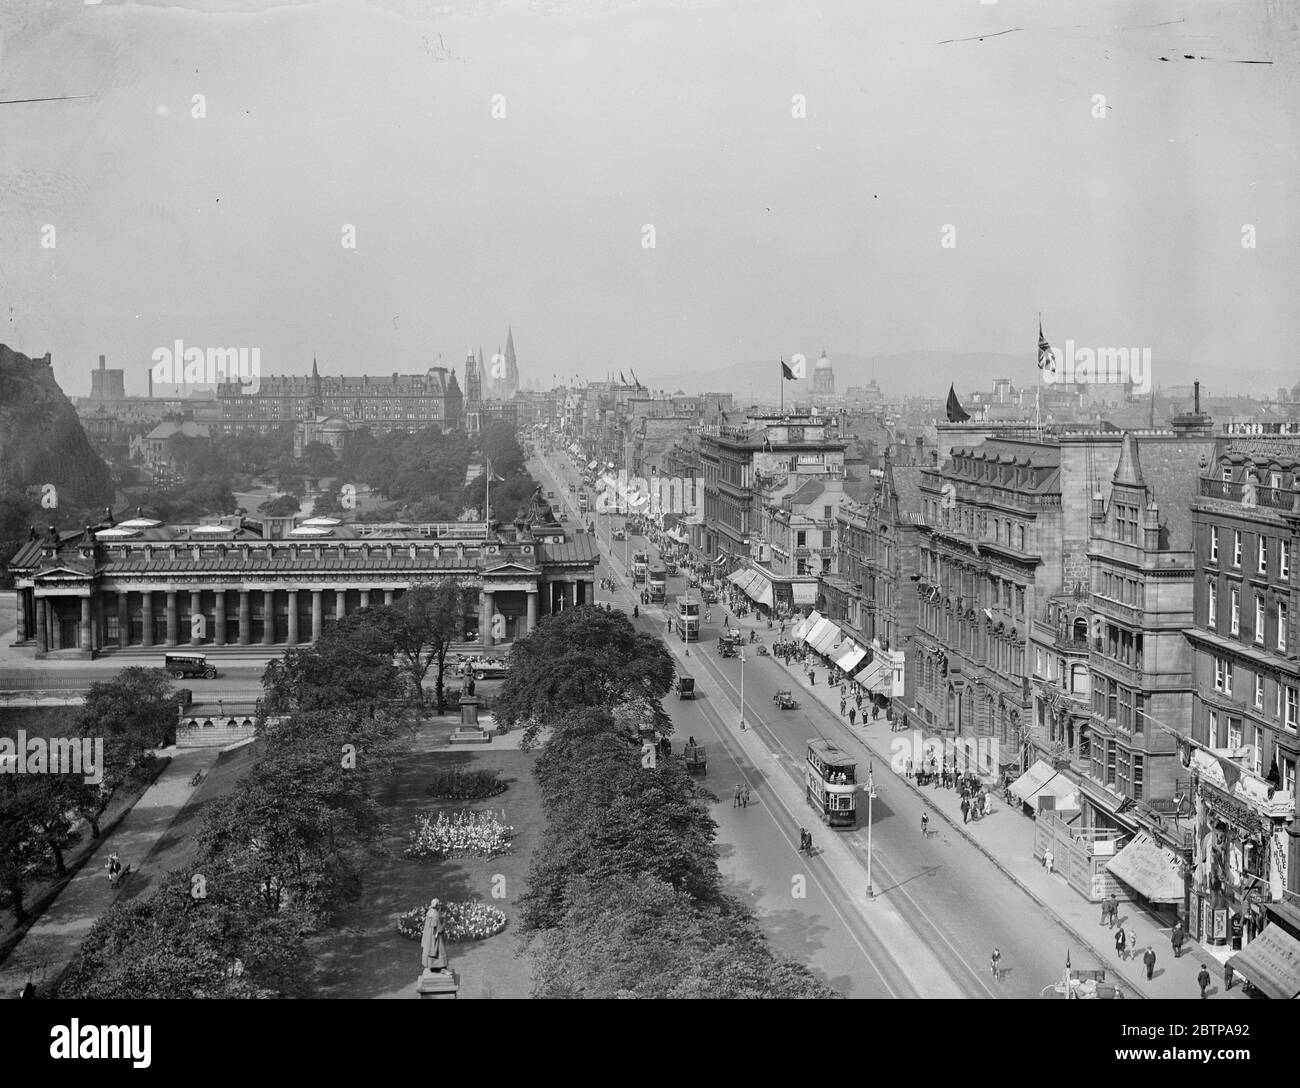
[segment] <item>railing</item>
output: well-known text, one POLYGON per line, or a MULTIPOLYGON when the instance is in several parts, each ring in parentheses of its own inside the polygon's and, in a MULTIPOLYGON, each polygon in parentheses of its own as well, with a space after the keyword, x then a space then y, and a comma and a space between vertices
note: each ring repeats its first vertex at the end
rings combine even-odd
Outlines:
MULTIPOLYGON (((1203 497, 1223 498, 1247 506, 1253 505, 1244 501, 1247 485, 1239 482, 1202 478, 1200 482, 1199 494, 1203 497)), ((1267 487, 1252 484, 1254 493, 1254 505, 1288 511, 1292 510, 1297 494, 1294 490, 1279 488, 1267 487)))

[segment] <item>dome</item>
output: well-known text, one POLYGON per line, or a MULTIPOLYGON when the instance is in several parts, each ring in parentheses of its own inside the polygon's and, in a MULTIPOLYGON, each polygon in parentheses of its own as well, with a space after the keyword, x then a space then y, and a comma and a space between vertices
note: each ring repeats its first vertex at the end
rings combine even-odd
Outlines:
POLYGON ((817 361, 815 368, 819 370, 831 368, 831 363, 823 348, 821 355, 817 361))

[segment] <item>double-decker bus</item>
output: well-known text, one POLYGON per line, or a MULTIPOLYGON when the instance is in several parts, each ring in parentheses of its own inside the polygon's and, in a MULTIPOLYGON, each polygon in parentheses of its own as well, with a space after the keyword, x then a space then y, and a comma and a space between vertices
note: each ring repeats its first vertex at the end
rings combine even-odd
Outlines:
POLYGON ((646 552, 639 551, 634 553, 633 558, 633 570, 634 582, 638 584, 643 584, 647 581, 648 565, 648 556, 646 552))
POLYGON ((585 489, 579 493, 578 503, 580 513, 584 514, 588 513, 589 507, 589 498, 585 489))
POLYGON ((700 630, 700 611, 701 605, 699 600, 683 595, 675 598, 671 609, 672 621, 677 635, 685 641, 698 642, 700 630))
POLYGON ((805 772, 806 798, 810 806, 817 811, 822 821, 832 827, 845 827, 852 828, 856 826, 856 764, 853 758, 830 741, 816 739, 808 742, 805 772))
POLYGON ((649 567, 648 576, 648 584, 650 600, 660 602, 664 601, 666 596, 666 588, 667 572, 665 567, 660 562, 649 567))

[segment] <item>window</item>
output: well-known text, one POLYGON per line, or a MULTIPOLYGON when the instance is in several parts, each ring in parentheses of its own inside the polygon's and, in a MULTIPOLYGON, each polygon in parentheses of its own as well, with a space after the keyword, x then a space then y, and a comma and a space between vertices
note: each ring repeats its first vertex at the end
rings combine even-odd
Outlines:
POLYGON ((1231 482, 1232 478, 1232 470, 1230 466, 1225 465, 1222 469, 1222 478, 1224 482, 1231 482))
POLYGON ((1035 675, 1040 677, 1044 675, 1043 670, 1043 653, 1041 648, 1035 648, 1035 675))
POLYGON ((1210 581, 1208 587, 1208 605, 1207 624, 1209 628, 1215 629, 1217 621, 1217 585, 1215 581, 1210 581))
POLYGON ((1279 760, 1279 765, 1282 791, 1294 794, 1296 775, 1296 760, 1283 758, 1279 760))
POLYGON ((1226 735, 1226 747, 1230 750, 1235 750, 1241 747, 1243 734, 1242 725, 1242 718, 1230 716, 1226 720, 1227 724, 1226 735))
POLYGON ((1025 526, 1021 525, 1017 527, 1017 547, 1019 551, 1025 552, 1026 536, 1025 526))
POLYGON ((1132 796, 1134 800, 1141 800, 1143 796, 1144 778, 1144 755, 1135 752, 1132 757, 1132 796))
POLYGON ((806 547, 806 531, 798 531, 796 534, 796 547, 806 547))
POLYGON ((1265 573, 1267 569, 1267 539, 1262 533, 1258 537, 1257 562, 1257 569, 1259 573, 1265 573))
POLYGON ((1214 689, 1230 696, 1232 692, 1232 665, 1228 659, 1216 656, 1214 659, 1215 677, 1214 689))
POLYGON ((1138 510, 1136 506, 1116 503, 1118 539, 1123 542, 1137 543, 1138 510))
POLYGON ((1264 708, 1265 688, 1265 680, 1262 674, 1257 673, 1255 677, 1255 695, 1254 704, 1256 708, 1261 710, 1264 708))
POLYGON ((1210 526, 1210 546, 1209 561, 1217 564, 1219 557, 1219 530, 1218 526, 1210 526))
POLYGON ((1254 641, 1261 645, 1265 642, 1265 621, 1264 600, 1262 595, 1257 593, 1255 597, 1255 610, 1254 641))
POLYGON ((1284 580, 1289 580, 1289 563, 1290 545, 1289 541, 1279 541, 1279 568, 1278 577, 1284 580))
POLYGON ((1116 781, 1117 761, 1117 746, 1110 743, 1107 747, 1107 757, 1105 783, 1108 785, 1114 785, 1116 781))
POLYGON ((826 504, 823 508, 823 520, 831 520, 832 516, 832 506, 826 504))
POLYGON ((1232 565, 1239 568, 1241 566, 1242 552, 1242 532, 1239 530, 1233 530, 1233 554, 1232 565))
POLYGON ((1294 686, 1286 686, 1286 698, 1285 725, 1287 729, 1295 731, 1297 727, 1297 719, 1300 714, 1300 693, 1294 686))
POLYGON ((1259 725, 1253 726, 1253 740, 1252 744, 1253 754, 1253 770, 1257 775, 1262 773, 1262 749, 1263 735, 1259 725))
POLYGON ((822 530, 822 547, 828 549, 832 547, 832 530, 822 530))
POLYGON ((1219 718, 1217 712, 1212 711, 1208 713, 1207 726, 1207 746, 1213 749, 1219 748, 1219 718))
POLYGON ((1288 643, 1287 631, 1288 623, 1288 608, 1286 602, 1279 602, 1278 609, 1277 648, 1279 651, 1286 652, 1288 643))
POLYGON ((1240 635, 1240 591, 1238 587, 1233 587, 1230 592, 1230 633, 1235 636, 1240 635))

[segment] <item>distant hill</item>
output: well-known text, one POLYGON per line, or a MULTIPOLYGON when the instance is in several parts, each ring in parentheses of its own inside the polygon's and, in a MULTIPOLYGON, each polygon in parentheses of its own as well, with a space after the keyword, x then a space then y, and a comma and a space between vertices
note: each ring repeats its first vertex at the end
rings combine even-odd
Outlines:
MULTIPOLYGON (((974 390, 990 391, 995 378, 1009 378, 1015 386, 1032 386, 1037 378, 1036 360, 1032 351, 1020 353, 918 351, 879 356, 827 352, 834 371, 837 392, 868 383, 874 377, 885 396, 944 396, 952 383, 963 398, 974 390)), ((702 369, 641 376, 651 387, 695 393, 710 391, 732 392, 742 404, 752 396, 775 400, 779 395, 779 364, 775 359, 743 363, 720 369, 702 369)), ((1153 380, 1158 387, 1189 385, 1198 378, 1207 397, 1249 393, 1259 396, 1271 397, 1279 386, 1292 387, 1300 376, 1279 370, 1245 372, 1230 367, 1198 368, 1181 361, 1152 359, 1153 380)), ((786 400, 806 397, 811 387, 806 381, 786 382, 786 400)), ((806 352, 809 375, 821 350, 806 352)))
POLYGON ((77 509, 98 509, 113 502, 110 470, 89 443, 73 406, 55 380, 48 356, 34 360, 0 343, 0 490, 20 491, 53 483, 58 491, 59 509, 48 519, 62 528, 69 528, 67 517, 77 509))

